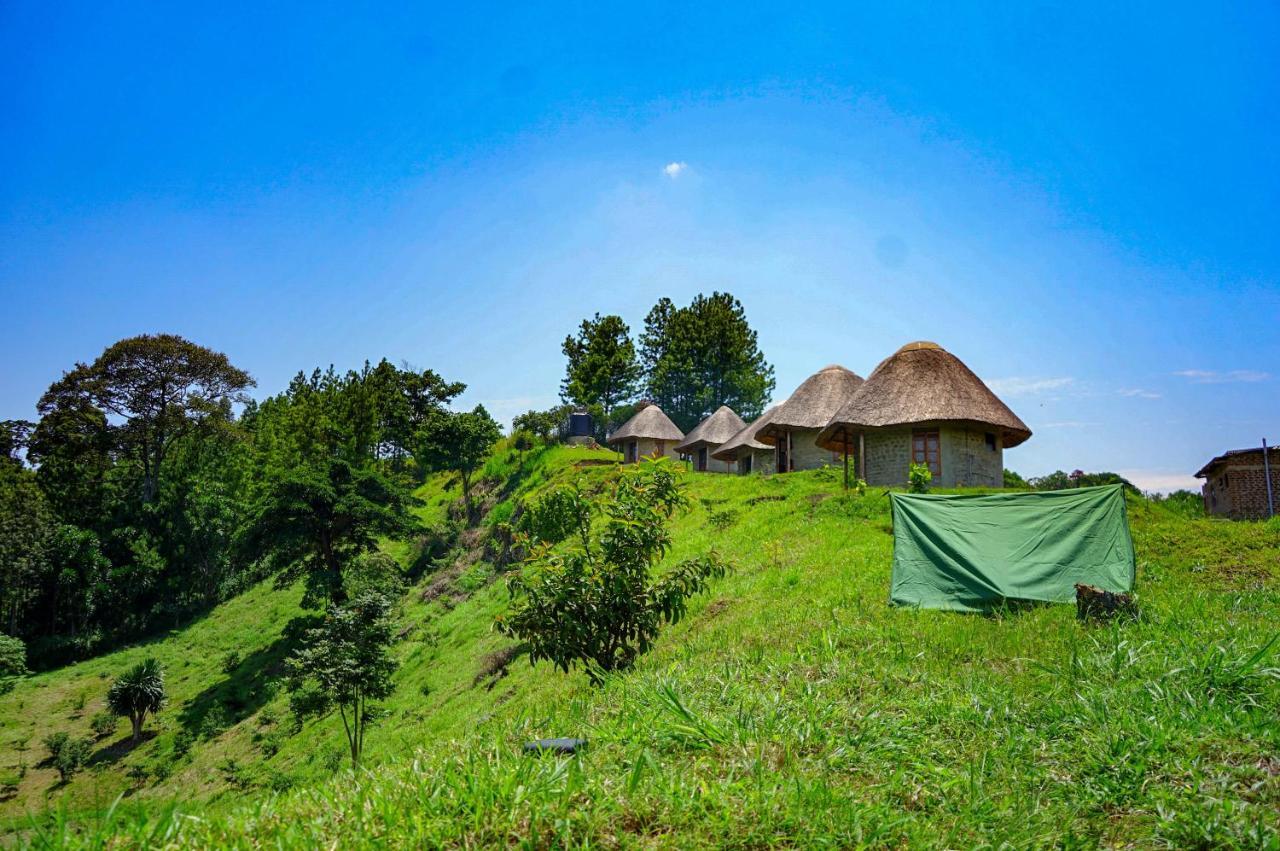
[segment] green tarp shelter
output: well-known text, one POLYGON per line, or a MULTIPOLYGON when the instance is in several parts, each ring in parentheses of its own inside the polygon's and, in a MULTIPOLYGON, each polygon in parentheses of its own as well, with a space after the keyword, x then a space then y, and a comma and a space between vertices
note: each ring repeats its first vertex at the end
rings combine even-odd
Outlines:
POLYGON ((984 611, 1004 601, 1074 602, 1076 583, 1093 585, 1112 592, 1131 592, 1135 576, 1135 558, 1121 485, 1055 491, 980 495, 937 495, 891 494, 894 536, 891 600, 895 605, 963 611, 984 611))

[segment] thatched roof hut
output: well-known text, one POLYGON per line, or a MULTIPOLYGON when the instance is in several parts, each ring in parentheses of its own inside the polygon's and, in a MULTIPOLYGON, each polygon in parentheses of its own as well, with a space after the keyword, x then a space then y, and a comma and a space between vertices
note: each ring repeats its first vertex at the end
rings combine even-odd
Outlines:
POLYGON ((770 422, 756 432, 755 440, 774 446, 778 437, 789 431, 820 430, 826 427, 832 417, 853 395, 863 383, 862 378, 844 367, 832 364, 806 379, 786 401, 778 406, 770 422))
POLYGON ((684 434, 662 410, 659 406, 651 404, 644 407, 606 438, 606 442, 611 445, 632 441, 646 439, 660 441, 680 442, 684 440, 684 434))
POLYGON ((966 422, 992 427, 1001 433, 1003 448, 1016 446, 1030 437, 1031 431, 964 363, 935 343, 922 341, 908 344, 880 363, 856 393, 834 413, 818 438, 819 445, 834 451, 847 447, 857 432, 923 423, 966 422))
POLYGON ((702 448, 716 449, 739 432, 745 427, 744 421, 729 406, 723 405, 706 418, 687 434, 683 442, 675 447, 680 453, 690 454, 702 448))
POLYGON ((741 453, 759 450, 768 450, 769 446, 755 439, 758 431, 767 426, 780 406, 776 405, 769 409, 752 423, 746 425, 726 441, 717 449, 712 452, 712 456, 720 460, 731 461, 737 460, 741 453))

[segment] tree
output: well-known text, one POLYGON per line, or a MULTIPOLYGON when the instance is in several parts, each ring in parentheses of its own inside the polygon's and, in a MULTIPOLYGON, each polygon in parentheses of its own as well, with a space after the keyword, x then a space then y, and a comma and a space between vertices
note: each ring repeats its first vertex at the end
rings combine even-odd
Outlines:
POLYGON ((414 499, 404 486, 373 467, 357 468, 337 458, 321 463, 273 471, 252 508, 237 545, 248 560, 262 559, 271 569, 281 571, 277 581, 282 587, 304 576, 307 584, 304 604, 317 607, 324 601, 343 603, 348 595, 344 580, 347 569, 357 558, 376 549, 381 538, 400 540, 411 535, 418 525, 408 510, 414 499))
POLYGON ((229 418, 231 403, 247 401, 243 391, 255 384, 248 373, 232 365, 226 355, 198 345, 176 335, 164 334, 132 337, 111 345, 90 365, 79 363, 49 388, 37 405, 42 418, 58 410, 82 410, 88 406, 118 420, 109 426, 118 446, 142 465, 142 501, 151 502, 157 493, 166 456, 175 441, 206 420, 229 418))
POLYGON ((0 633, 0 696, 11 691, 16 681, 29 673, 26 662, 26 648, 23 642, 17 638, 0 633))
POLYGON ((471 489, 473 475, 483 467, 493 446, 502 436, 500 427, 480 404, 470 412, 440 412, 429 418, 419 434, 417 459, 424 469, 432 471, 451 471, 459 473, 462 483, 465 509, 468 522, 474 520, 471 489))
POLYGON ((700 294, 687 307, 677 308, 665 297, 648 313, 641 339, 640 361, 644 368, 647 395, 685 432, 719 407, 727 404, 746 420, 760 416, 775 387, 774 370, 759 350, 756 333, 747 322, 742 304, 729 293, 715 292, 709 297, 700 294))
POLYGON ((649 650, 663 623, 674 623, 684 616, 687 598, 706 589, 712 579, 722 577, 727 569, 714 552, 683 561, 654 578, 653 570, 672 544, 667 522, 675 512, 688 504, 668 460, 659 459, 617 472, 608 493, 593 504, 576 491, 548 495, 533 511, 552 538, 577 536, 577 540, 557 550, 549 540, 523 536, 522 543, 529 552, 523 572, 508 579, 512 606, 497 622, 498 629, 527 643, 533 663, 544 658, 566 673, 580 663, 593 683, 599 684, 607 672, 630 668, 637 656, 649 650), (595 530, 590 516, 598 513, 603 520, 595 530))
POLYGON ((635 348, 630 336, 630 329, 618 315, 602 316, 598 313, 592 318, 581 323, 577 337, 567 335, 561 348, 567 359, 566 373, 561 385, 561 399, 565 402, 588 407, 598 407, 606 418, 616 405, 633 397, 641 374, 635 348))
POLYGON ((11 634, 18 634, 26 619, 26 614, 36 599, 50 572, 50 547, 56 521, 32 472, 16 464, 0 462, 0 628, 11 634))
POLYGON ((397 667, 389 652, 393 637, 390 599, 383 593, 370 589, 360 594, 348 605, 331 607, 321 626, 308 631, 305 645, 288 662, 287 683, 293 694, 292 707, 299 718, 327 715, 336 707, 340 715, 349 745, 353 768, 358 767, 368 727, 377 716, 377 707, 371 702, 386 698, 392 691, 391 677, 397 667))
POLYGON ((162 668, 156 659, 148 658, 127 671, 115 680, 108 691, 107 704, 110 711, 119 716, 128 718, 132 728, 132 740, 135 744, 140 740, 145 719, 148 714, 156 714, 165 704, 167 699, 162 668))

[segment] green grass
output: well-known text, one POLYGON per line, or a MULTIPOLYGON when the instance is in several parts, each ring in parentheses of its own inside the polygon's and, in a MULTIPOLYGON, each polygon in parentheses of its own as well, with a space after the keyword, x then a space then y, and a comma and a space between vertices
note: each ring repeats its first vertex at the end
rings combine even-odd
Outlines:
MULTIPOLYGON (((51 805, 50 815, 16 821, 19 839, 41 845, 170 844, 176 847, 525 845, 633 847, 1165 845, 1171 847, 1280 847, 1280 641, 1280 530, 1274 525, 1185 518, 1162 506, 1132 499, 1128 508, 1139 560, 1140 620, 1112 625, 1081 626, 1068 606, 1045 606, 986 616, 898 610, 886 605, 892 544, 887 498, 877 489, 860 498, 842 495, 837 475, 820 471, 776 478, 689 475, 693 508, 675 522, 673 560, 714 548, 736 566, 633 670, 598 687, 519 657, 503 669, 508 642, 490 628, 507 597, 499 575, 465 540, 424 574, 402 604, 401 669, 387 719, 369 735, 368 769, 355 776, 327 760, 343 737, 333 718, 281 736, 269 758, 253 735, 289 728, 285 699, 274 694, 212 739, 197 742, 167 781, 128 784, 126 765, 162 758, 193 704, 268 685, 270 664, 251 676, 221 673, 221 656, 230 649, 265 660, 296 608, 297 593, 260 588, 218 609, 200 623, 154 643, 34 678, 0 701, 0 742, 7 746, 18 730, 85 729, 106 690, 102 674, 153 651, 169 666, 175 704, 160 717, 160 737, 60 790, 40 768, 29 771, 9 816, 51 805), (531 737, 584 735, 590 748, 573 758, 526 758, 519 747, 531 737), (79 694, 86 695, 80 718, 70 718, 79 694)), ((509 504, 571 476, 602 477, 607 469, 576 464, 607 457, 581 448, 512 455, 502 449, 491 463, 486 505, 509 504)), ((424 486, 422 516, 428 524, 443 522, 457 487, 443 476, 424 486)))

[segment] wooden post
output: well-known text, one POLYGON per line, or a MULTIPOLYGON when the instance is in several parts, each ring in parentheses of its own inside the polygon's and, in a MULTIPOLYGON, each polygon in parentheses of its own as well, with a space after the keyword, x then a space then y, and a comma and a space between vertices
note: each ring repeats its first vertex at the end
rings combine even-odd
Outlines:
POLYGON ((792 432, 789 428, 787 431, 787 472, 794 472, 793 442, 792 437, 792 432))
POLYGON ((847 432, 845 432, 843 438, 844 470, 844 488, 846 491, 850 489, 849 470, 849 441, 847 432))
POLYGON ((865 481, 867 477, 865 466, 865 449, 863 432, 859 432, 858 451, 857 455, 860 472, 859 477, 865 481))

